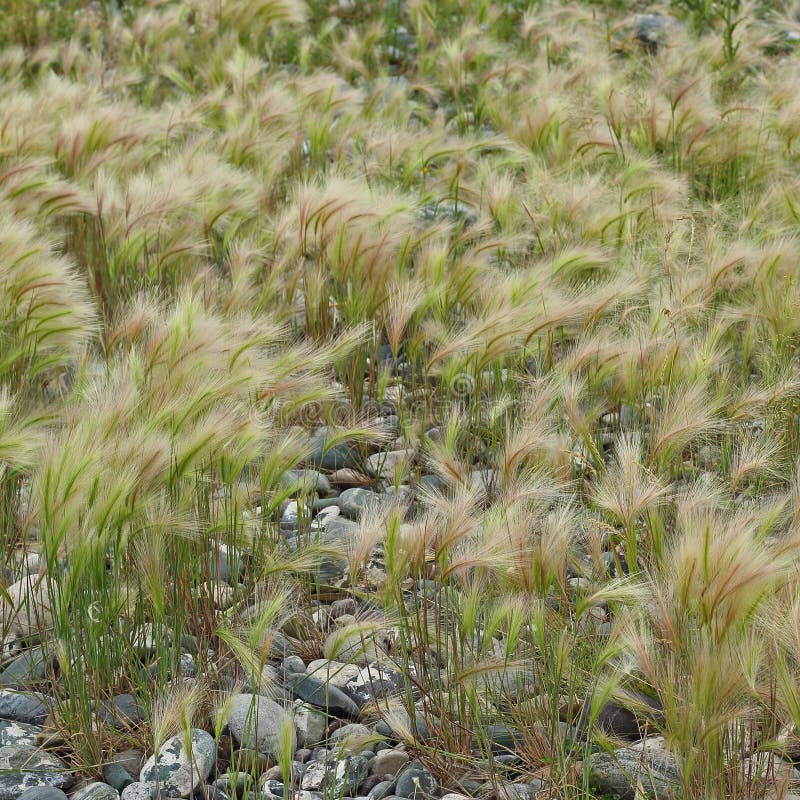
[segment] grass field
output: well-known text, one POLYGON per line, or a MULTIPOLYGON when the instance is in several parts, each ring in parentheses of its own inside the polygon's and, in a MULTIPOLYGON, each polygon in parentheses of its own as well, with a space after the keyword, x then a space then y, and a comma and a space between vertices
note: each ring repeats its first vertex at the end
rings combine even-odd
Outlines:
MULTIPOLYGON (((215 776, 239 774, 242 800, 273 764, 287 798, 300 786, 292 717, 268 765, 232 738, 227 721, 239 695, 293 696, 285 657, 390 665, 402 677, 394 694, 363 703, 358 719, 419 761, 437 784, 410 797, 456 793, 501 800, 614 797, 600 765, 638 758, 641 768, 617 794, 632 798, 791 798, 800 754, 800 24, 789 2, 681 0, 659 6, 630 1, 300 0, 6 0, 0 19, 0 518, 2 687, 42 691, 50 712, 36 741, 64 761, 76 785, 99 777, 114 755, 133 747, 150 756, 172 736, 203 728, 218 747, 215 776), (140 716, 125 726, 103 712, 114 697, 130 694, 140 716), (667 789, 647 747, 659 749, 673 779, 667 789)), ((327 784, 326 800, 348 793, 327 784)))

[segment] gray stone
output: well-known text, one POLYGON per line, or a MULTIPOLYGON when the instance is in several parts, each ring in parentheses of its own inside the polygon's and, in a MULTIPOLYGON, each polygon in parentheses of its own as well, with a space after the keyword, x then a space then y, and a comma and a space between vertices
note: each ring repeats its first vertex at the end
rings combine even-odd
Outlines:
POLYGON ((0 719, 0 746, 12 744, 22 744, 35 745, 37 742, 37 738, 43 730, 41 726, 24 723, 11 720, 0 719))
POLYGON ((411 762, 397 777, 395 792, 398 796, 417 799, 434 797, 438 790, 438 785, 434 776, 417 762, 411 762))
POLYGON ((369 791, 368 796, 370 800, 383 800, 391 794, 394 786, 394 780, 385 780, 378 783, 369 791))
POLYGON ((506 783, 498 787, 497 794, 497 800, 536 800, 538 793, 547 787, 542 781, 537 780, 523 783, 506 783))
POLYGON ((312 434, 309 441, 309 455, 305 460, 306 465, 323 469, 329 471, 333 471, 344 468, 363 469, 363 465, 361 457, 356 449, 347 443, 338 443, 326 448, 326 441, 329 437, 326 427, 320 427, 312 434))
POLYGON ((401 693, 405 682, 402 674, 390 668, 376 664, 371 664, 359 670, 357 674, 347 681, 343 687, 345 692, 360 706, 374 700, 382 700, 393 697, 401 693))
MULTIPOLYGON (((145 759, 145 755, 140 749, 129 749, 113 754, 109 760, 109 763, 119 765, 132 775, 137 778, 145 759)), ((111 783, 108 779, 106 782, 111 783)))
POLYGON ((378 507, 382 502, 386 503, 386 498, 375 492, 364 488, 357 487, 344 490, 338 498, 338 504, 343 515, 351 519, 356 520, 360 519, 364 512, 368 509, 378 507))
POLYGON ((672 19, 660 14, 641 14, 637 16, 635 24, 635 38, 649 51, 654 52, 662 45, 666 43, 672 22, 672 19))
POLYGON ((10 744, 0 747, 0 800, 15 800, 27 790, 36 787, 52 787, 63 790, 71 787, 74 781, 73 777, 67 770, 67 765, 55 756, 29 744, 10 744))
POLYGON ((276 702, 262 695, 240 694, 233 698, 228 715, 227 723, 234 738, 241 746, 253 749, 257 749, 260 753, 278 758, 282 753, 283 743, 288 731, 292 754, 296 748, 297 742, 295 726, 290 714, 276 702))
POLYGON ((379 721, 376 725, 376 733, 387 738, 402 740, 410 733, 422 740, 430 738, 431 734, 424 717, 419 711, 415 711, 415 719, 413 724, 409 713, 403 709, 396 709, 388 719, 379 721))
POLYGON ((311 493, 315 493, 323 497, 327 497, 331 494, 332 488, 330 483, 327 477, 319 471, 312 469, 293 469, 284 473, 281 482, 285 488, 291 489, 292 493, 302 495, 311 493))
POLYGON ((51 599, 49 595, 47 578, 41 580, 35 575, 29 575, 5 588, 7 596, 0 598, 0 629, 28 638, 38 635, 41 629, 50 629, 53 624, 51 609, 51 599))
POLYGON ((48 714, 48 704, 49 698, 37 692, 20 692, 13 690, 1 690, 0 695, 0 719, 13 720, 36 725, 43 724, 48 714))
POLYGON ((285 674, 294 673, 306 673, 306 666, 302 659, 298 656, 289 656, 283 660, 282 665, 285 674))
MULTIPOLYGON (((649 696, 636 692, 627 692, 628 696, 632 702, 630 705, 639 707, 634 711, 613 700, 609 700, 603 704, 598 713, 594 724, 607 735, 619 739, 630 741, 637 741, 642 739, 649 725, 660 717, 661 711, 659 704, 649 696)), ((582 710, 581 725, 586 730, 590 716, 590 700, 588 697, 582 710)))
MULTIPOLYGON (((507 754, 516 750, 518 746, 522 744, 523 740, 521 732, 515 728, 500 724, 487 725, 483 732, 490 745, 490 752, 495 755, 500 755, 507 754)), ((473 735, 472 742, 472 746, 473 750, 477 750, 480 744, 478 738, 473 735)))
POLYGON ((396 749, 385 749, 378 752, 371 766, 371 770, 373 774, 382 775, 390 775, 395 776, 408 765, 410 758, 409 754, 404 751, 396 749))
POLYGON ((18 800, 67 800, 67 795, 60 789, 50 786, 37 786, 25 790, 19 797, 18 800))
POLYGON ((287 675, 287 685, 295 697, 304 701, 308 704, 323 709, 329 714, 343 717, 358 718, 359 708, 343 691, 312 676, 311 675, 287 675))
POLYGON ((237 584, 244 575, 245 571, 245 565, 238 553, 230 549, 225 544, 220 544, 216 551, 209 553, 210 578, 233 585, 237 584))
POLYGON ((115 788, 106 783, 100 782, 93 782, 73 794, 71 800, 120 800, 120 794, 115 788))
POLYGON ((136 699, 131 694, 120 694, 113 697, 110 703, 106 703, 98 708, 97 713, 98 718, 103 722, 121 730, 137 727, 144 721, 143 713, 136 699))
POLYGON ((49 670, 49 661, 42 646, 35 646, 15 658, 0 674, 0 686, 7 689, 22 689, 40 682, 46 677, 49 670))
POLYGON ((328 518, 324 527, 325 534, 324 541, 330 543, 343 540, 355 534, 359 531, 359 527, 358 523, 337 515, 328 518))
POLYGON ((409 449, 375 453, 367 458, 366 463, 368 474, 391 481, 394 481, 398 476, 402 476, 407 469, 415 455, 413 450, 409 449))
POLYGON ((301 789, 308 790, 321 790, 327 792, 332 792, 334 797, 353 796, 368 774, 368 763, 366 759, 360 756, 348 756, 344 758, 322 761, 316 761, 309 763, 301 781, 301 789))
POLYGON ((342 726, 334 731, 330 738, 331 745, 341 749, 345 752, 358 753, 369 748, 369 744, 375 737, 374 733, 367 726, 357 723, 350 723, 342 726))
POLYGON ((300 701, 295 701, 294 716, 297 734, 297 740, 299 747, 304 748, 312 747, 324 741, 328 726, 328 719, 326 715, 317 709, 307 706, 300 701))
POLYGON ((613 754, 603 752, 590 754, 588 761, 591 785, 602 791, 616 793, 623 800, 633 800, 638 797, 637 788, 640 781, 644 793, 643 797, 659 800, 676 800, 680 795, 680 773, 676 759, 664 747, 662 737, 654 737, 626 748, 616 749, 613 754))
POLYGON ((176 797, 188 798, 198 786, 205 782, 214 766, 216 758, 216 745, 214 739, 205 731, 198 729, 191 729, 189 733, 190 747, 187 753, 184 735, 176 735, 162 744, 158 752, 149 758, 142 768, 140 778, 142 782, 158 782, 161 793, 176 797))
MULTIPOLYGON (((116 792, 122 792, 128 786, 134 782, 133 776, 130 773, 122 764, 113 762, 104 765, 102 769, 102 775, 107 784, 111 786, 116 792)), ((138 765, 133 774, 138 775, 139 769, 138 765)))

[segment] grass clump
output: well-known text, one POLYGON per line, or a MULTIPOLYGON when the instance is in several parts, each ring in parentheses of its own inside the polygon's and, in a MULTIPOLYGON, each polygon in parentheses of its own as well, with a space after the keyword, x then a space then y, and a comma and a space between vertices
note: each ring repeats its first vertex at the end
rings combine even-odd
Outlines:
MULTIPOLYGON (((359 717, 402 744, 449 790, 509 800, 509 784, 525 783, 545 797, 588 798, 609 791, 597 766, 609 752, 620 761, 657 746, 674 768, 672 797, 788 798, 800 754, 798 610, 799 420, 797 30, 788 3, 491 3, 295 0, 96 3, 11 2, 0 21, 0 545, 4 559, 0 603, 4 666, 41 645, 43 668, 24 681, 51 696, 48 744, 86 779, 126 748, 158 749, 170 737, 202 726, 217 739, 220 766, 253 786, 267 768, 230 736, 226 722, 236 693, 281 694, 283 657, 382 664, 402 677, 394 691, 363 703, 359 717), (122 694, 134 696, 142 717, 127 727, 113 724, 103 709, 122 694), (351 501, 338 492, 354 486, 376 490, 351 501)), ((279 772, 298 780, 292 716, 280 731, 279 772)), ((628 796, 658 794, 633 782, 628 796)))

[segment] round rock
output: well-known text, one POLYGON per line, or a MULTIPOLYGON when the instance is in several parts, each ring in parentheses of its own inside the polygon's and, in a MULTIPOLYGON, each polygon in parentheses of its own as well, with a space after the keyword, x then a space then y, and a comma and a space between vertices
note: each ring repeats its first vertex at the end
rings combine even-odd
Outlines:
POLYGON ((144 782, 154 782, 158 784, 161 794, 175 797, 188 798, 198 786, 205 782, 214 766, 216 759, 216 744, 212 736, 200 729, 191 729, 189 736, 191 746, 187 752, 183 735, 174 736, 162 744, 157 755, 151 756, 141 770, 140 779, 144 782))
POLYGON ((290 714, 275 701, 260 695, 240 694, 233 698, 228 716, 227 723, 234 738, 241 746, 256 749, 263 754, 272 756, 276 758, 281 755, 283 744, 288 733, 292 754, 297 747, 297 739, 295 725, 290 714))

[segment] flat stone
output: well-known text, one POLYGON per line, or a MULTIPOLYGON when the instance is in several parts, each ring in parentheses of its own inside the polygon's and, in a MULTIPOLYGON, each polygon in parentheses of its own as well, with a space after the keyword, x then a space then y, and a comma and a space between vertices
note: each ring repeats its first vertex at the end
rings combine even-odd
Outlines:
POLYGON ((292 754, 296 748, 297 742, 295 726, 291 716, 282 706, 265 696, 253 694, 238 694, 232 700, 228 716, 227 723, 236 742, 244 747, 255 748, 261 753, 277 758, 282 755, 283 743, 288 732, 292 754))
POLYGON ((0 719, 12 720, 37 725, 43 724, 49 712, 48 705, 49 698, 39 692, 21 692, 14 690, 1 690, 0 695, 0 719))
POLYGON ((155 782, 159 785, 161 793, 176 797, 189 798, 197 787, 205 782, 214 766, 216 758, 216 743, 208 733, 199 729, 191 729, 190 734, 191 752, 187 752, 184 743, 184 735, 176 735, 162 744, 157 754, 150 757, 141 770, 140 778, 142 782, 155 782))
POLYGON ((353 664, 346 664, 340 661, 327 659, 316 659, 310 662, 306 670, 307 674, 326 682, 338 688, 343 688, 351 680, 359 674, 360 670, 358 666, 353 664))
POLYGON ((653 737, 629 747, 616 749, 613 754, 602 752, 590 754, 588 761, 591 785, 602 791, 616 793, 623 800, 634 800, 640 796, 656 800, 677 800, 681 793, 680 786, 681 777, 676 759, 663 747, 663 737, 653 737), (636 790, 640 781, 644 795, 636 790))
POLYGON ((310 675, 289 675, 287 679, 287 686, 296 697, 313 706, 323 709, 330 714, 341 717, 358 718, 359 708, 343 691, 310 675))
POLYGON ((0 800, 16 800, 28 789, 35 787, 52 787, 64 790, 70 788, 75 781, 69 772, 66 764, 54 755, 29 744, 9 744, 0 747, 0 800))
POLYGON ((40 726, 11 720, 0 719, 0 746, 20 744, 27 744, 33 746, 37 745, 37 739, 44 729, 40 726))
POLYGON ((19 796, 18 800, 67 800, 67 795, 60 789, 50 786, 38 786, 27 789, 19 796))
POLYGON ((391 481, 395 481, 397 477, 400 477, 405 474, 415 454, 413 450, 409 449, 375 453, 366 459, 366 465, 371 475, 391 481))

